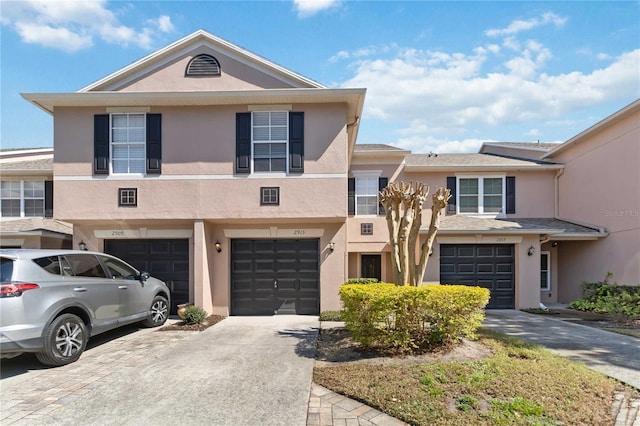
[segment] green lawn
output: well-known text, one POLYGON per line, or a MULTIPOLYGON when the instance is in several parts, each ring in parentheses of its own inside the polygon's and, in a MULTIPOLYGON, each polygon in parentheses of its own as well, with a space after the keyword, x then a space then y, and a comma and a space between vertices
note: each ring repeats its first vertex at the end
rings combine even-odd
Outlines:
POLYGON ((353 363, 314 369, 314 382, 371 406, 414 425, 591 425, 612 425, 611 408, 615 391, 623 388, 621 384, 581 365, 555 355, 543 348, 481 328, 478 339, 493 350, 494 355, 487 359, 463 362, 434 362, 421 364, 384 366, 353 363))

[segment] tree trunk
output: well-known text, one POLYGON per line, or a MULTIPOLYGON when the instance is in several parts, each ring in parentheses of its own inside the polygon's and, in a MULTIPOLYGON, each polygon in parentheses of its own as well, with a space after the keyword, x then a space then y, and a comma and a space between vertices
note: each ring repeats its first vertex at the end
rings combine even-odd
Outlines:
POLYGON ((421 183, 411 183, 407 186, 404 182, 390 184, 379 193, 380 201, 385 209, 385 215, 389 232, 391 252, 391 259, 394 281, 395 285, 420 285, 426 268, 427 260, 439 226, 440 212, 445 208, 450 197, 450 190, 440 187, 433 196, 432 216, 426 242, 421 246, 420 263, 416 264, 416 253, 419 241, 419 235, 422 222, 422 209, 429 190, 421 183))

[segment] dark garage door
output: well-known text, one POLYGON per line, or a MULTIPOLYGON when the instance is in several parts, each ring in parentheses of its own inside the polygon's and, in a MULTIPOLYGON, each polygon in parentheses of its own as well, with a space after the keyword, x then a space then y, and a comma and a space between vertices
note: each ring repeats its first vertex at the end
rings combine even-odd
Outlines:
POLYGON ((123 259, 139 270, 148 272, 153 276, 165 282, 171 290, 172 313, 176 312, 176 304, 189 303, 189 239, 150 239, 148 240, 105 240, 105 252, 123 259))
POLYGON ((463 244, 459 245, 443 244, 440 247, 440 282, 448 284, 460 284, 484 287, 490 289, 491 295, 487 308, 500 309, 514 309, 515 302, 514 245, 481 245, 463 244))
POLYGON ((231 241, 231 305, 230 310, 232 315, 262 315, 285 314, 319 315, 319 239, 295 240, 291 239, 269 240, 258 240, 236 239, 231 241))

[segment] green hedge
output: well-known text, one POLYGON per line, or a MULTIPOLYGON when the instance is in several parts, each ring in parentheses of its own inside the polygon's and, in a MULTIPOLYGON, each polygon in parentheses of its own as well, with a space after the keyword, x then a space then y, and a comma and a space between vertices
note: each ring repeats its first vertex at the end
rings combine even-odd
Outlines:
POLYGON ((414 350, 455 343, 463 337, 472 337, 484 318, 484 309, 489 299, 489 289, 459 285, 429 285, 418 287, 380 283, 367 285, 357 284, 344 284, 338 292, 344 307, 342 317, 347 328, 352 331, 354 339, 367 347, 379 347, 409 352, 414 350))
POLYGON ((346 284, 370 284, 379 283, 379 280, 376 278, 349 278, 346 284))
POLYGON ((586 282, 582 284, 584 297, 576 300, 570 303, 570 308, 585 311, 591 311, 601 313, 606 313, 621 317, 633 318, 640 317, 640 286, 626 286, 615 283, 611 284, 603 282, 590 283, 586 282))

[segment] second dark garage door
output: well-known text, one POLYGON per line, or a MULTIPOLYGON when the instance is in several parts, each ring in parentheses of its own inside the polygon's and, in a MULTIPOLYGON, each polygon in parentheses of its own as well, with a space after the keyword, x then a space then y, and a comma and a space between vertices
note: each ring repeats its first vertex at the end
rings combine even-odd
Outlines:
POLYGON ((457 244, 441 244, 440 249, 440 282, 448 284, 460 284, 484 287, 490 289, 491 295, 487 308, 500 309, 513 309, 515 305, 515 287, 514 246, 505 244, 491 245, 457 244))
POLYGON ((232 315, 262 315, 285 314, 319 315, 319 282, 320 276, 319 239, 289 239, 267 240, 234 239, 231 243, 231 305, 230 310, 232 315))
POLYGON ((105 240, 105 252, 120 258, 124 260, 139 270, 148 272, 153 276, 165 282, 171 290, 172 313, 176 313, 176 304, 189 303, 189 239, 156 239, 134 240, 124 239, 122 240, 105 240))

